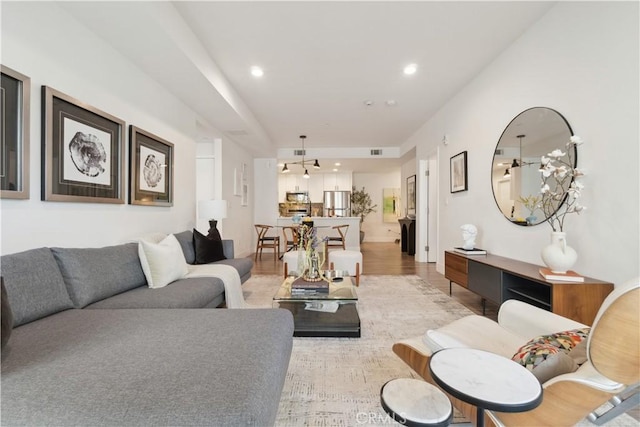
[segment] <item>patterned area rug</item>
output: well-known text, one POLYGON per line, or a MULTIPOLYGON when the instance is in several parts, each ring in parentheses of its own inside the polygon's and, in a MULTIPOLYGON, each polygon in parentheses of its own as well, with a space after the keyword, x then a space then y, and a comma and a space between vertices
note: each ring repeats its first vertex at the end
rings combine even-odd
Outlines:
MULTIPOLYGON (((397 340, 422 335, 426 330, 437 328, 473 312, 415 275, 395 276, 366 275, 361 277, 361 284, 357 291, 359 298, 358 309, 361 320, 362 338, 294 338, 293 349, 276 422, 276 427, 307 426, 359 426, 398 425, 381 409, 379 394, 381 386, 393 378, 420 378, 392 352, 392 346, 397 340)), ((255 275, 242 286, 248 304, 261 307, 271 307, 272 299, 282 280, 281 276, 271 275, 255 275)), ((637 426, 638 422, 626 414, 605 424, 609 426, 637 426)), ((467 423, 466 419, 456 411, 453 423, 467 423)), ((594 426, 585 419, 578 426, 594 426)))
MULTIPOLYGON (((440 291, 430 286, 418 276, 362 276, 360 286, 357 290, 359 300, 358 309, 361 320, 362 338, 294 338, 293 350, 276 423, 277 426, 326 426, 389 425, 395 424, 381 408, 379 395, 381 386, 393 378, 417 378, 416 374, 392 352, 392 346, 395 342, 405 338, 421 335, 428 329, 440 327, 460 317, 472 314, 467 308, 440 291)), ((243 285, 246 300, 251 305, 267 307, 271 305, 271 300, 281 282, 281 276, 255 276, 243 285)))

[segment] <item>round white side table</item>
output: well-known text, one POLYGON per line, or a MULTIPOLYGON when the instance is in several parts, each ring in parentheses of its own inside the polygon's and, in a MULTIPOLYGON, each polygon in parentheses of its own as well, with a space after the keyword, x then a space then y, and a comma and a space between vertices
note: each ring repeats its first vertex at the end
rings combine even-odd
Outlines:
POLYGON ((429 365, 432 377, 441 388, 451 395, 477 407, 477 426, 484 426, 484 409, 502 412, 522 412, 533 409, 542 402, 542 386, 534 375, 528 370, 519 364, 502 356, 482 350, 467 348, 451 348, 438 351, 432 355, 429 365))
POLYGON ((410 427, 441 427, 448 426, 452 420, 453 414, 452 406, 446 395, 436 387, 424 381, 406 378, 393 379, 383 385, 380 392, 382 407, 395 421, 402 425, 410 427))

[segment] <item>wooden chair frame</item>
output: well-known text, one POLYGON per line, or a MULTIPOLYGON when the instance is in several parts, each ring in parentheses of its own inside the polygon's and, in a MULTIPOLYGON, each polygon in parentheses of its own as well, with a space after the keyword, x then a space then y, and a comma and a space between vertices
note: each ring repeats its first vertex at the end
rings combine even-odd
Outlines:
POLYGON ((279 258, 280 254, 280 240, 279 236, 268 236, 266 235, 273 226, 261 224, 255 224, 254 226, 258 235, 256 246, 255 256, 255 260, 259 259, 258 258, 258 254, 260 254, 260 259, 262 255, 262 250, 265 248, 270 248, 274 250, 274 262, 279 258))
POLYGON ((349 225, 345 224, 346 225, 339 225, 331 227, 339 233, 339 237, 331 236, 327 239, 326 246, 327 248, 332 247, 341 247, 342 249, 346 249, 346 235, 348 231, 349 225))
POLYGON ((294 250, 298 248, 299 243, 298 226, 283 226, 282 231, 284 239, 284 251, 287 252, 291 250, 294 250))
MULTIPOLYGON (((591 331, 588 343, 589 360, 576 372, 555 377, 543 384, 543 401, 540 406, 530 411, 519 413, 505 413, 486 411, 485 418, 485 426, 497 426, 501 423, 506 426, 546 426, 573 425, 585 418, 593 411, 624 390, 628 386, 640 382, 640 323, 638 313, 640 302, 640 286, 636 284, 629 290, 614 290, 602 305, 591 331), (608 388, 592 379, 601 375, 614 382, 608 388)), ((426 381, 437 386, 431 376, 429 368, 430 354, 424 351, 420 337, 395 343, 392 348, 394 352, 426 381)), ((446 393, 455 408, 475 424, 477 408, 446 393)))
MULTIPOLYGON (((359 286, 360 278, 360 263, 358 262, 356 262, 355 269, 355 275, 352 277, 355 277, 355 283, 357 287, 359 286)), ((334 264, 332 261, 329 266, 330 271, 331 270, 334 270, 334 264)))

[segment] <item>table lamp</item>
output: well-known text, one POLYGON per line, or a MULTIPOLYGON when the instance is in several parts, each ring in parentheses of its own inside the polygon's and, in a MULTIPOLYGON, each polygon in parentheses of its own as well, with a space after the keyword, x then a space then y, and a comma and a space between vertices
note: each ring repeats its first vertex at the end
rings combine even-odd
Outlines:
POLYGON ((203 200, 198 202, 198 214, 199 218, 208 219, 210 227, 207 238, 221 240, 221 236, 217 228, 217 221, 226 218, 227 214, 227 204, 226 200, 203 200))

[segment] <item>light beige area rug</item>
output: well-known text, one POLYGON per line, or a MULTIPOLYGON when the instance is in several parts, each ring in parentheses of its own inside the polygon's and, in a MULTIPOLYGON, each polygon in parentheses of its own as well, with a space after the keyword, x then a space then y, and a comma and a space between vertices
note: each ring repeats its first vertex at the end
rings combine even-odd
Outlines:
MULTIPOLYGON (((361 277, 361 283, 357 290, 359 299, 358 308, 361 320, 362 338, 294 338, 293 349, 276 422, 276 427, 309 426, 361 426, 396 425, 380 406, 379 392, 384 383, 395 378, 420 378, 392 352, 392 346, 397 340, 422 335, 426 330, 440 327, 458 318, 471 314, 470 310, 415 275, 395 276, 376 276, 366 275, 361 277)), ((270 308, 274 295, 282 280, 281 276, 269 275, 255 275, 243 285, 244 295, 250 305, 270 308)), ((625 415, 610 422, 609 426, 639 425, 630 417, 625 415)), ((455 415, 454 423, 466 422, 464 418, 455 415)), ((594 426, 587 421, 583 421, 580 426, 594 426)))

